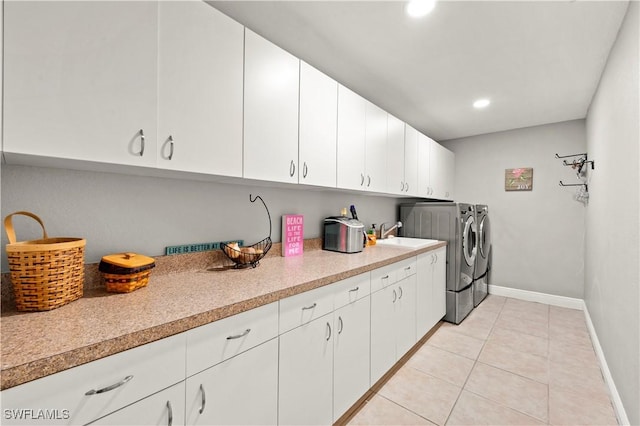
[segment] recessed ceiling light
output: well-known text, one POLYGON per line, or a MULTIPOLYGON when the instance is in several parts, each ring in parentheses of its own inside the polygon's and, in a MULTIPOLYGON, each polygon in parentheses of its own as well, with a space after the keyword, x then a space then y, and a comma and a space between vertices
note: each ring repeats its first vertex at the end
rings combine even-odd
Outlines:
POLYGON ((478 99, 480 100, 476 100, 473 104, 473 107, 477 109, 481 109, 486 107, 490 104, 490 100, 488 99, 478 99))
POLYGON ((427 15, 434 9, 436 0, 410 0, 406 6, 406 13, 410 16, 415 18, 419 18, 427 15))

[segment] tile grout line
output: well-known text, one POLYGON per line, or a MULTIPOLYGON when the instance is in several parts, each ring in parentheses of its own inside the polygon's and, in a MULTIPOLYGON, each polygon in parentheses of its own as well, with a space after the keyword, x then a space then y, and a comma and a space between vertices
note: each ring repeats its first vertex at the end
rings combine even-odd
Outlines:
POLYGON ((459 401, 461 395, 464 390, 467 383, 472 373, 476 366, 479 361, 478 360, 487 342, 489 337, 493 331, 496 322, 506 303, 507 298, 506 298, 502 305, 495 320, 494 320, 488 335, 486 339, 483 339, 484 341, 480 350, 477 356, 474 360, 474 363, 461 387, 457 397, 450 411, 445 420, 444 425, 447 425, 450 419, 451 415, 455 409, 459 401))
MULTIPOLYGON (((474 364, 470 372, 452 409, 447 418, 448 421, 454 408, 457 404, 462 391, 462 390, 466 390, 465 387, 473 370, 478 363, 492 367, 513 375, 544 385, 547 390, 547 419, 541 419, 533 415, 524 412, 519 409, 508 406, 472 391, 468 390, 467 391, 484 399, 491 402, 524 415, 533 419, 541 421, 548 425, 550 424, 549 415, 549 389, 548 384, 541 383, 535 380, 507 370, 487 364, 479 360, 480 355, 482 352, 497 323, 497 319, 500 315, 508 298, 507 296, 504 304, 492 326, 488 336, 480 351, 476 360, 474 360, 474 364)), ((547 364, 549 359, 549 342, 547 337, 547 364)), ((547 306, 547 310, 549 313, 549 305, 545 304, 547 306)))

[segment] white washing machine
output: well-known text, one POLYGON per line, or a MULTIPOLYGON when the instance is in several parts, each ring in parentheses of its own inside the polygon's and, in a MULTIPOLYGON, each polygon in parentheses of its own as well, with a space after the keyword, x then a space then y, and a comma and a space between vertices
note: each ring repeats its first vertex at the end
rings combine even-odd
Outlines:
POLYGON ((488 293, 488 289, 490 273, 492 249, 491 238, 491 228, 487 205, 475 205, 478 242, 478 248, 475 266, 473 290, 474 307, 479 305, 488 293))
POLYGON ((434 239, 447 241, 447 276, 446 280, 447 296, 447 308, 444 320, 458 325, 471 311, 474 307, 473 290, 474 271, 477 252, 477 235, 475 205, 462 203, 421 202, 400 205, 400 217, 403 224, 402 235, 409 237, 434 239))

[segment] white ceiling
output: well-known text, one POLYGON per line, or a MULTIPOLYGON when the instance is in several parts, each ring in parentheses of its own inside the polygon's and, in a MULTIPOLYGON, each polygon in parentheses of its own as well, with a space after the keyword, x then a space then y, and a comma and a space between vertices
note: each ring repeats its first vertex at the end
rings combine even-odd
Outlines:
POLYGON ((628 1, 440 1, 430 15, 419 20, 405 16, 403 1, 211 1, 212 5, 259 34, 326 73, 343 84, 438 141, 473 135, 585 117, 608 55, 628 6, 628 1), (486 110, 472 109, 472 101, 486 96, 493 102, 486 110))

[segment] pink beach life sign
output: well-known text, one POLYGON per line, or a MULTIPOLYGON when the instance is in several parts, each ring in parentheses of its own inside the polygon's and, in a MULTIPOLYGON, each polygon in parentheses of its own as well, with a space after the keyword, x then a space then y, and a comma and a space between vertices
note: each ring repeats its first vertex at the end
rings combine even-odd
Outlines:
POLYGON ((303 255, 304 235, 304 219, 303 215, 282 215, 282 257, 297 256, 303 255))

